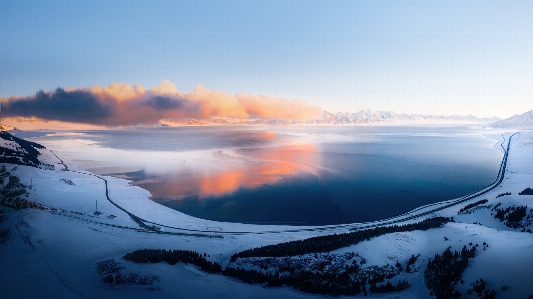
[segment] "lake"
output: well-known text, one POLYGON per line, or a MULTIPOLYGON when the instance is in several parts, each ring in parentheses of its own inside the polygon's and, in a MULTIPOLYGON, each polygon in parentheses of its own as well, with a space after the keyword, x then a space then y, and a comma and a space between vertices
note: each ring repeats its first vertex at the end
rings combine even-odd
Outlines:
POLYGON ((492 182, 496 177, 503 154, 492 146, 497 142, 482 135, 496 132, 476 126, 442 126, 271 127, 239 127, 221 126, 115 130, 60 133, 36 133, 30 139, 60 153, 69 160, 94 173, 117 176, 131 180, 133 184, 149 190, 154 201, 187 214, 201 218, 222 221, 267 224, 316 225, 372 221, 403 213, 422 205, 459 197, 479 189, 492 182))

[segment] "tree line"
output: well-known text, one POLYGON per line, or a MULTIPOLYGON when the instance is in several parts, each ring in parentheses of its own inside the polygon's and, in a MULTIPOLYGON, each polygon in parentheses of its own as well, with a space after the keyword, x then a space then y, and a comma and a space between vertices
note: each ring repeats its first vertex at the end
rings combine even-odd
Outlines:
POLYGON ((497 198, 509 195, 511 195, 511 192, 506 192, 504 193, 499 194, 495 197, 497 198))
POLYGON ((389 280, 387 283, 379 284, 377 282, 384 282, 385 276, 367 280, 357 275, 359 268, 350 269, 342 273, 321 273, 317 271, 313 271, 305 270, 281 274, 278 271, 272 274, 254 270, 248 270, 241 268, 226 267, 222 273, 223 275, 235 278, 250 284, 266 284, 267 287, 279 287, 283 285, 289 286, 303 292, 315 294, 330 295, 334 296, 345 295, 352 296, 362 293, 366 296, 369 291, 375 293, 380 293, 399 292, 410 287, 410 285, 407 281, 401 280, 396 284, 392 284, 389 280), (370 284, 369 289, 365 284, 370 284))
POLYGON ((39 144, 21 139, 14 136, 4 131, 0 131, 0 138, 17 144, 26 152, 13 150, 8 148, 0 147, 0 163, 4 163, 24 165, 38 167, 41 163, 38 159, 40 152, 36 149, 45 149, 45 147, 39 144))
POLYGON ((483 200, 478 201, 467 205, 459 210, 458 214, 459 214, 469 209, 479 205, 487 203, 488 201, 487 199, 483 199, 483 200))
POLYGON ((192 264, 198 266, 203 271, 210 273, 221 273, 222 269, 219 263, 209 261, 205 258, 206 254, 202 255, 198 252, 187 250, 175 250, 153 249, 141 249, 124 255, 123 259, 137 263, 158 263, 164 261, 172 265, 174 265, 179 262, 187 264, 192 264))
POLYGON ((402 232, 418 230, 424 230, 441 227, 448 222, 454 222, 453 218, 443 217, 432 217, 419 222, 401 225, 386 226, 346 233, 321 236, 295 241, 288 242, 249 249, 232 255, 230 261, 235 262, 237 258, 260 257, 277 257, 294 256, 304 254, 323 252, 329 252, 341 248, 356 244, 363 241, 389 233, 402 232))

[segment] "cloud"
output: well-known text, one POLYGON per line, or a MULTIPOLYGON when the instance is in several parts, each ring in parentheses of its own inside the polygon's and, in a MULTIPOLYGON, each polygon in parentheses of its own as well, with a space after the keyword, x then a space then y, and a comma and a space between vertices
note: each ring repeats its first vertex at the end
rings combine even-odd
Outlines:
POLYGON ((185 96, 193 102, 200 104, 203 118, 209 118, 218 116, 242 118, 248 118, 250 116, 242 106, 234 95, 216 90, 215 91, 211 91, 199 84, 197 84, 196 88, 190 93, 185 96))
POLYGON ((177 99, 165 96, 154 96, 154 97, 144 103, 144 104, 157 110, 161 110, 163 111, 167 110, 180 109, 185 107, 188 103, 189 102, 185 99, 177 99))
POLYGON ((252 115, 261 118, 271 119, 276 118, 296 120, 306 120, 318 118, 321 116, 322 110, 316 106, 313 106, 300 99, 288 100, 290 99, 269 96, 245 94, 242 93, 235 95, 239 102, 246 111, 252 115))
MULTIPOLYGON (((112 83, 108 86, 103 87, 99 86, 94 86, 87 89, 81 89, 88 91, 92 93, 101 99, 114 99, 120 102, 135 99, 145 95, 146 93, 145 88, 138 84, 136 84, 132 87, 131 85, 123 83, 112 83)), ((77 90, 75 87, 68 90, 77 90)))
POLYGON ((297 99, 293 100, 269 96, 239 93, 235 95, 216 90, 212 91, 199 84, 191 93, 181 93, 174 84, 166 79, 159 84, 147 90, 139 84, 133 86, 123 83, 112 83, 107 86, 96 86, 85 88, 59 88, 51 92, 38 91, 35 95, 27 97, 14 97, 2 99, 1 110, 3 117, 35 117, 45 120, 112 126, 122 126, 148 124, 157 124, 161 119, 176 120, 188 118, 208 119, 218 117, 278 119, 306 120, 320 117, 322 110, 318 107, 297 99))
POLYGON ((92 93, 80 90, 68 91, 58 88, 55 92, 48 93, 41 91, 38 92, 32 97, 11 98, 6 101, 2 101, 2 116, 13 117, 35 117, 50 120, 60 120, 69 122, 88 123, 93 124, 103 121, 116 113, 117 108, 116 101, 112 100, 100 100, 92 93))
POLYGON ((179 94, 179 92, 175 84, 166 79, 156 86, 153 87, 149 90, 153 93, 159 95, 166 95, 164 94, 171 95, 175 95, 179 94))

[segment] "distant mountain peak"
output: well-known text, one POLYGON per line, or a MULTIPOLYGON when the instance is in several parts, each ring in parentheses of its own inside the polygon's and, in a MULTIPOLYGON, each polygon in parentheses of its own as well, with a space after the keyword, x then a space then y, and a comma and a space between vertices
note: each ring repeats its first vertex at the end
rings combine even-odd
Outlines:
POLYGON ((334 113, 323 110, 322 118, 304 121, 280 119, 245 119, 215 118, 207 120, 186 119, 178 121, 164 120, 159 123, 164 126, 216 125, 268 125, 279 126, 302 125, 384 125, 407 124, 483 124, 488 124, 500 120, 499 118, 479 118, 471 115, 465 116, 449 116, 396 113, 392 111, 378 111, 367 109, 353 113, 346 111, 342 111, 334 113))
POLYGON ((533 126, 533 110, 529 111, 519 115, 517 114, 506 119, 495 122, 491 125, 491 127, 496 128, 532 128, 533 126))

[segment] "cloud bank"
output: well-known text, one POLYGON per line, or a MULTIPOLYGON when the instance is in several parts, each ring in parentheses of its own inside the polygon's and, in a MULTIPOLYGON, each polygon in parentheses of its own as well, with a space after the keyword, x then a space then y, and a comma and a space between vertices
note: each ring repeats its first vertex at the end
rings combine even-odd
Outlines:
POLYGON ((1 103, 1 111, 2 117, 35 117, 39 119, 77 123, 111 126, 148 125, 158 123, 161 119, 178 120, 186 118, 208 119, 218 117, 306 120, 319 118, 322 112, 320 108, 298 99, 289 99, 269 96, 240 93, 236 94, 225 93, 217 90, 212 91, 199 84, 191 93, 181 93, 173 83, 164 79, 160 84, 148 90, 138 84, 133 86, 123 83, 113 83, 107 86, 95 86, 87 88, 58 88, 54 91, 49 92, 39 91, 34 96, 2 98, 1 103))

